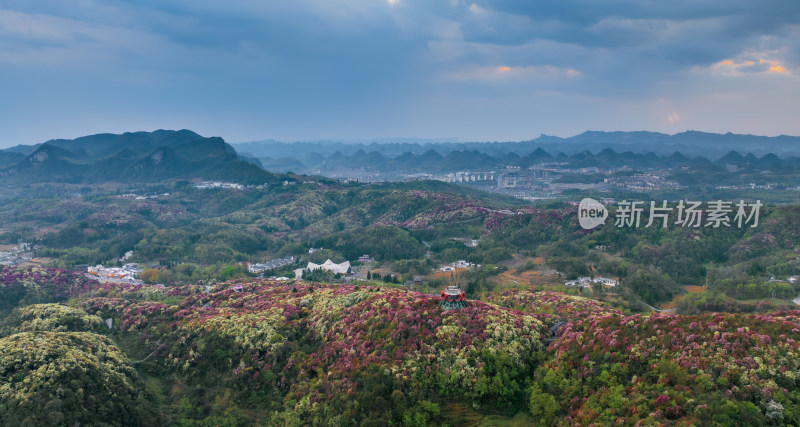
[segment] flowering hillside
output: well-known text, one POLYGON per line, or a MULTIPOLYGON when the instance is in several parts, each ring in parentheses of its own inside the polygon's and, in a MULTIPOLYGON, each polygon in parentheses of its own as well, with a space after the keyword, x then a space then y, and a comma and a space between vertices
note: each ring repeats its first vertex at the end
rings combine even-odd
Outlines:
MULTIPOLYGON (((370 295, 366 291, 338 296, 335 309, 312 310, 309 324, 320 333, 323 341, 318 351, 299 361, 300 379, 291 389, 291 395, 305 397, 287 405, 282 421, 287 423, 302 422, 324 423, 331 408, 339 407, 345 411, 337 418, 345 423, 354 414, 367 412, 370 419, 388 421, 399 416, 403 411, 405 402, 436 400, 438 396, 447 396, 492 409, 509 410, 517 407, 519 397, 527 386, 525 379, 532 373, 532 365, 540 359, 542 324, 532 317, 478 302, 458 311, 444 311, 438 308, 438 300, 426 295, 396 291, 384 291, 370 295), (361 396, 357 402, 347 401, 353 396, 361 396), (374 406, 376 401, 383 405, 374 406)), ((411 417, 413 412, 406 410, 403 417, 411 417)))
POLYGON ((148 410, 149 404, 138 382, 138 375, 123 352, 117 349, 109 338, 87 332, 23 332, 0 339, 0 419, 0 423, 10 426, 63 425, 92 425, 101 422, 107 425, 136 425, 151 424, 154 418, 148 410))
MULTIPOLYGON (((110 338, 97 334, 107 329, 100 318, 77 308, 51 303, 20 306, 0 321, 0 421, 1 425, 92 425, 101 422, 107 425, 125 425, 158 424, 159 420, 146 397, 137 373, 124 353, 117 348, 110 338)), ((51 269, 19 268, 0 270, 0 282, 5 296, 31 302, 60 300, 73 293, 91 290, 91 282, 75 274, 51 269)))
POLYGON ((95 282, 89 279, 82 274, 71 271, 39 267, 13 267, 0 265, 0 315, 5 315, 9 311, 21 304, 29 304, 41 302, 49 302, 65 300, 71 296, 89 290, 95 282))
POLYGON ((301 287, 266 281, 239 281, 222 284, 207 292, 196 287, 176 287, 169 294, 185 298, 175 306, 130 297, 142 291, 133 287, 116 293, 116 297, 100 296, 88 298, 82 303, 88 312, 118 318, 125 333, 141 333, 167 344, 153 361, 191 379, 217 371, 225 383, 280 398, 273 409, 280 410, 274 422, 323 424, 333 416, 346 420, 374 419, 395 420, 436 417, 431 405, 447 396, 496 410, 517 410, 527 399, 526 388, 543 349, 540 338, 545 326, 533 317, 477 301, 463 311, 441 311, 437 298, 428 295, 391 289, 360 289, 351 286, 305 285, 301 287), (420 401, 429 401, 430 405, 417 408, 420 401), (385 403, 374 407, 373 399, 385 403))
POLYGON ((97 316, 89 315, 83 310, 58 304, 35 304, 19 308, 0 323, 0 336, 8 335, 19 332, 40 331, 63 332, 68 331, 84 332, 101 331, 104 326, 103 321, 97 316))
POLYGON ((580 425, 594 424, 645 425, 666 423, 672 425, 734 425, 799 424, 800 417, 800 310, 760 315, 712 314, 696 316, 655 315, 649 317, 638 315, 625 317, 605 316, 570 325, 564 335, 552 345, 552 353, 537 373, 537 381, 531 397, 531 411, 543 424, 580 425))
POLYGON ((459 423, 449 411, 453 402, 476 413, 527 413, 541 425, 798 425, 800 418, 800 311, 753 315, 732 314, 625 316, 618 310, 589 299, 552 292, 509 291, 488 296, 489 302, 472 301, 464 310, 442 311, 435 296, 395 289, 258 280, 237 280, 214 285, 164 286, 107 284, 85 281, 79 276, 52 270, 5 269, 4 289, 44 289, 26 295, 22 301, 57 300, 72 295, 71 306, 49 303, 20 306, 0 323, 0 422, 11 425, 90 424, 101 421, 111 424, 261 425, 430 425, 459 423), (543 339, 557 320, 566 320, 557 338, 543 339), (111 331, 102 321, 109 318, 114 322, 111 331), (147 377, 146 392, 140 375, 147 377))
POLYGON ((516 309, 528 314, 532 314, 549 324, 554 322, 558 319, 568 321, 581 320, 591 318, 616 315, 620 317, 623 313, 619 310, 592 299, 564 294, 559 292, 545 291, 532 292, 525 290, 508 290, 496 295, 490 295, 487 300, 501 306, 516 309))

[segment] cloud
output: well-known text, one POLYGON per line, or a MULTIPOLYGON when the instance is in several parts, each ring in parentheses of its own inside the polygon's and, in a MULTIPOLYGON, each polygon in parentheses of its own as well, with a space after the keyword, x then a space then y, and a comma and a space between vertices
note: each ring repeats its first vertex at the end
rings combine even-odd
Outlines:
POLYGON ((674 125, 678 123, 680 121, 680 117, 678 113, 676 112, 671 112, 667 117, 667 121, 670 125, 674 125))
MULTIPOLYGON (((364 133, 360 136, 422 132, 444 126, 439 135, 469 137, 460 133, 459 122, 482 123, 489 138, 491 123, 472 119, 485 116, 484 106, 493 105, 494 111, 519 112, 516 135, 574 128, 576 134, 592 125, 669 129, 703 117, 681 102, 691 98, 700 108, 720 94, 780 98, 784 109, 797 111, 797 105, 776 82, 800 75, 800 2, 781 0, 679 0, 668 2, 621 0, 453 0, 434 2, 422 0, 265 0, 122 0, 111 2, 96 0, 5 0, 0 10, 0 93, 16 95, 8 101, 22 106, 8 121, 21 129, 41 115, 73 114, 73 123, 82 111, 97 111, 97 104, 110 103, 122 110, 112 121, 122 123, 138 111, 150 113, 169 128, 169 117, 203 117, 196 122, 217 124, 241 140, 245 131, 254 139, 312 132, 364 133), (642 109, 634 124, 614 117, 608 111, 630 111, 661 98, 669 98, 671 107, 663 110, 642 109), (437 120, 434 114, 453 109, 452 121, 437 120), (73 101, 48 99, 47 93, 65 93, 73 101), (529 129, 529 117, 535 114, 543 128, 529 129), (430 105, 438 106, 429 114, 418 114, 430 105)), ((800 128, 787 122, 781 133, 800 128)), ((505 118, 500 133, 514 126, 505 118)), ((779 123, 773 118, 752 123, 779 123)), ((754 118, 765 113, 752 108, 754 118)), ((126 131, 139 127, 133 121, 126 131)))
POLYGON ((32 7, 20 0, 9 2, 22 10, 34 8, 36 13, 94 25, 145 33, 175 45, 223 53, 246 48, 252 56, 258 53, 277 61, 325 62, 332 66, 338 57, 371 63, 372 58, 393 64, 424 60, 431 47, 445 41, 468 55, 452 58, 448 68, 467 66, 485 67, 504 62, 519 67, 551 66, 582 71, 586 75, 606 79, 615 75, 674 71, 699 66, 708 66, 732 57, 745 49, 756 49, 764 37, 771 37, 776 45, 797 45, 783 33, 800 20, 800 7, 793 2, 745 0, 730 2, 719 0, 681 1, 667 5, 660 2, 614 0, 600 3, 588 0, 531 2, 519 0, 491 1, 487 0, 439 2, 405 1, 401 2, 300 0, 267 2, 238 0, 223 3, 208 0, 138 1, 129 0, 114 3, 68 0, 62 2, 48 1, 32 7), (566 47, 582 54, 557 57, 554 50, 566 47), (522 57, 508 47, 526 51, 522 57))
MULTIPOLYGON (((476 43, 523 45, 545 40, 583 47, 592 54, 585 58, 590 61, 607 54, 630 55, 638 58, 637 67, 653 65, 660 68, 679 69, 700 65, 709 65, 749 48, 758 48, 769 37, 774 44, 796 46, 797 42, 785 34, 800 22, 800 3, 775 0, 762 2, 757 0, 723 1, 686 1, 672 2, 622 1, 599 2, 590 0, 564 1, 487 1, 475 3, 484 11, 479 19, 464 20, 462 27, 466 41, 476 43)), ((573 68, 586 68, 575 65, 571 64, 573 68)))
POLYGON ((548 65, 542 65, 540 66, 521 66, 517 67, 505 66, 483 67, 466 67, 462 69, 442 73, 442 78, 447 81, 501 81, 517 83, 526 80, 540 80, 544 79, 549 80, 563 78, 574 78, 582 75, 579 71, 572 69, 565 69, 548 65))
POLYGON ((768 75, 772 74, 796 77, 796 71, 786 69, 781 60, 775 59, 777 52, 747 52, 737 56, 733 59, 724 59, 708 67, 699 69, 702 72, 706 72, 713 75, 718 75, 734 77, 741 77, 757 75, 768 75))

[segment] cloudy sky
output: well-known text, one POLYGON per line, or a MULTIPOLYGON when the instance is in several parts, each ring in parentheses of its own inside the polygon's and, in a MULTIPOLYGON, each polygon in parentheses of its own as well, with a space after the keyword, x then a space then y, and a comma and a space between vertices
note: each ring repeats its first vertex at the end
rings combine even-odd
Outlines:
POLYGON ((280 140, 361 139, 384 137, 458 138, 471 141, 532 139, 542 133, 569 137, 587 130, 646 130, 674 133, 688 130, 800 136, 800 1, 794 0, 441 0, 36 0, 1 0, 0 5, 0 146, 34 143, 57 137, 70 138, 93 133, 185 128, 234 142, 272 138, 280 140))

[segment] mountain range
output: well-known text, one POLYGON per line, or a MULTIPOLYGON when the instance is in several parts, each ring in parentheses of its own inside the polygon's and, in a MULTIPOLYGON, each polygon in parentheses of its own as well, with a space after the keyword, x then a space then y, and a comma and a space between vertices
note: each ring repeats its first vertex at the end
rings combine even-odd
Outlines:
POLYGON ((276 180, 275 175, 264 170, 257 160, 238 155, 235 149, 219 137, 206 138, 188 130, 158 130, 153 132, 136 132, 120 134, 99 134, 69 140, 59 139, 29 146, 20 145, 0 151, 0 179, 9 182, 57 182, 80 183, 121 182, 153 182, 169 179, 195 179, 220 180, 252 184, 261 184, 276 180))
POLYGON ((249 184, 260 184, 278 181, 277 173, 293 172, 325 175, 332 172, 345 171, 417 173, 493 170, 514 166, 526 168, 536 165, 556 164, 560 167, 614 169, 628 167, 633 169, 670 168, 686 166, 713 169, 729 168, 794 172, 800 170, 800 137, 782 136, 778 137, 690 132, 672 135, 649 132, 587 132, 568 139, 543 135, 531 141, 482 143, 398 141, 347 144, 333 141, 288 143, 269 141, 229 144, 219 137, 204 137, 188 130, 158 130, 153 132, 107 133, 72 139, 57 139, 34 145, 22 145, 0 150, 0 180, 11 183, 54 182, 81 183, 124 182, 154 182, 170 179, 193 179, 216 180, 249 184))
POLYGON ((800 157, 788 156, 780 157, 771 153, 759 156, 750 153, 743 155, 736 151, 731 151, 720 157, 711 159, 701 156, 690 157, 677 151, 667 155, 660 155, 652 152, 638 153, 630 151, 618 152, 610 148, 592 151, 584 150, 569 155, 563 152, 551 153, 541 148, 537 148, 532 151, 521 155, 515 152, 494 155, 476 150, 455 150, 443 154, 433 148, 419 154, 405 152, 395 157, 386 156, 378 151, 365 151, 361 149, 349 154, 338 151, 328 155, 313 152, 300 158, 292 157, 277 158, 261 157, 260 162, 266 169, 276 172, 292 171, 298 173, 325 174, 336 172, 357 171, 373 173, 442 173, 460 171, 483 171, 504 169, 508 166, 527 168, 538 165, 577 169, 585 168, 616 169, 627 167, 634 169, 661 169, 687 166, 695 168, 712 169, 728 168, 779 171, 800 171, 800 157))
POLYGON ((723 134, 691 131, 670 135, 661 133, 641 131, 631 132, 610 132, 588 131, 581 134, 566 138, 544 135, 531 140, 514 142, 464 142, 442 141, 398 140, 350 143, 331 141, 297 142, 291 143, 269 140, 231 144, 239 151, 260 158, 300 160, 311 154, 330 155, 338 151, 348 156, 360 150, 367 152, 376 151, 386 157, 396 157, 406 153, 420 154, 432 149, 445 156, 452 151, 477 151, 498 157, 513 153, 523 156, 539 148, 552 153, 563 152, 570 155, 587 150, 596 151, 605 148, 610 148, 618 152, 653 153, 667 156, 676 151, 692 157, 699 156, 717 158, 733 151, 761 156, 772 153, 782 156, 800 156, 800 136, 781 136, 773 137, 727 133, 723 134))

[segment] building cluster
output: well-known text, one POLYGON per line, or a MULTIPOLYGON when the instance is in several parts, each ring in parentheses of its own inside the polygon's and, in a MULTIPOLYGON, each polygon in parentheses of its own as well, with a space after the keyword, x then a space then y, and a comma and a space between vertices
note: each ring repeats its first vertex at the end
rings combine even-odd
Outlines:
POLYGON ((604 179, 604 183, 614 187, 639 191, 666 189, 679 189, 680 185, 675 181, 669 180, 663 174, 652 172, 654 173, 639 173, 629 176, 619 176, 604 179))
POLYGON ((154 199, 161 197, 166 197, 170 195, 170 193, 157 194, 149 195, 138 195, 134 193, 127 193, 125 194, 117 195, 116 198, 127 199, 141 200, 154 199))
POLYGON ((335 274, 349 274, 351 271, 350 261, 346 261, 342 263, 337 264, 328 259, 322 264, 316 264, 309 261, 305 269, 301 268, 295 270, 295 278, 299 279, 303 277, 302 276, 304 271, 314 271, 320 269, 333 272, 335 274))
MULTIPOLYGON (((736 190, 772 190, 778 183, 767 183, 763 184, 749 183, 750 184, 738 185, 719 185, 714 187, 715 189, 736 190)), ((800 191, 800 186, 795 189, 800 191)))
POLYGON ((227 182, 215 181, 202 181, 196 184, 195 183, 195 188, 202 189, 210 189, 214 188, 229 189, 241 190, 245 187, 241 184, 227 182))
POLYGON ((497 182, 498 188, 506 189, 510 189, 514 188, 519 189, 541 189, 545 187, 548 182, 552 179, 552 172, 548 170, 524 170, 522 171, 514 171, 501 174, 497 182))
POLYGON ((483 181, 494 181, 497 173, 494 171, 483 172, 477 171, 461 171, 440 175, 430 175, 430 178, 441 181, 451 183, 461 183, 483 181))
POLYGON ((591 277, 579 277, 578 279, 569 281, 565 283, 566 286, 571 287, 576 287, 589 288, 596 284, 601 285, 605 287, 616 287, 618 284, 617 280, 601 277, 589 278, 591 277))
POLYGON ((128 283, 139 284, 143 283, 138 278, 138 276, 143 270, 135 263, 124 264, 122 267, 105 267, 99 264, 93 267, 88 267, 86 275, 102 282, 109 282, 128 283))
POLYGON ((257 263, 248 265, 248 270, 250 273, 257 274, 262 273, 268 270, 272 270, 287 266, 293 264, 295 260, 294 256, 287 256, 287 257, 276 259, 271 260, 264 263, 257 263))
POLYGON ((452 272, 458 269, 468 269, 475 265, 475 264, 468 262, 464 260, 457 260, 459 261, 444 266, 439 269, 442 272, 452 272))
POLYGON ((366 254, 364 254, 358 258, 358 261, 362 263, 370 263, 375 261, 370 255, 366 254))
POLYGON ((32 256, 30 252, 31 248, 30 244, 26 243, 21 243, 10 250, 0 251, 0 264, 14 266, 25 262, 29 262, 32 260, 32 256))

